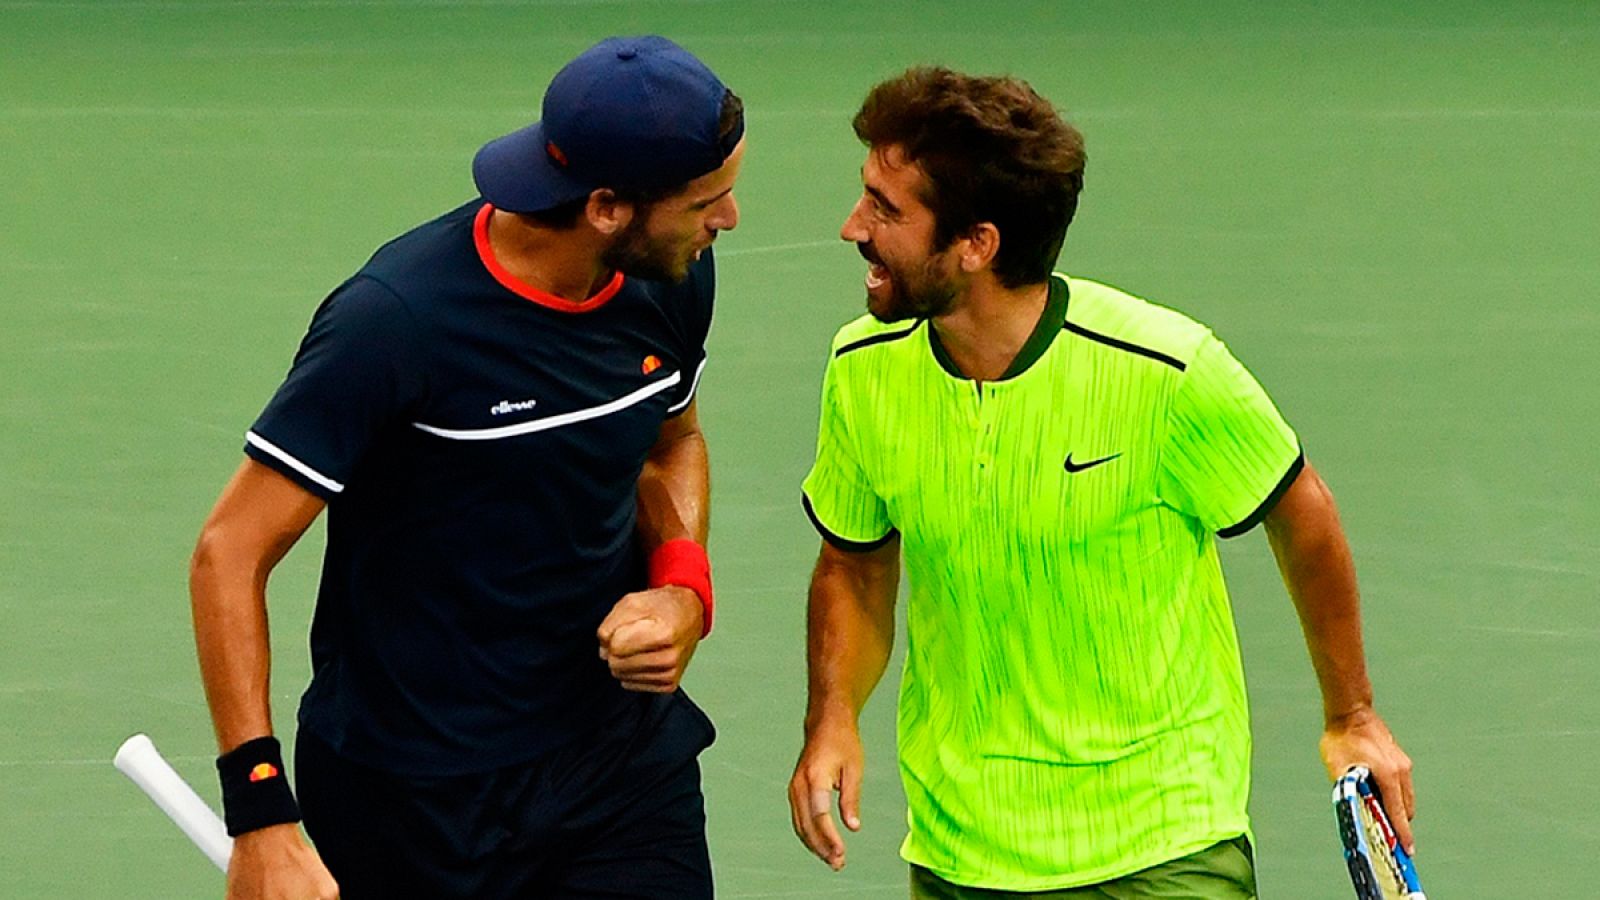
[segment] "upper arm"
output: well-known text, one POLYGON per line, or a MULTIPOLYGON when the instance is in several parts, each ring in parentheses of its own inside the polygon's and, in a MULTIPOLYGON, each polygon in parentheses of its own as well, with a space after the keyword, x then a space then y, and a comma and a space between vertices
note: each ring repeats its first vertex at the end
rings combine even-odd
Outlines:
POLYGON ((1293 534, 1308 533, 1331 526, 1339 527, 1336 507, 1330 490, 1317 471, 1307 462, 1282 495, 1265 515, 1264 520, 1270 536, 1276 541, 1293 534))
POLYGON ((326 505, 321 498, 277 471, 247 457, 225 487, 206 521, 196 552, 196 565, 224 561, 243 562, 256 568, 273 566, 288 551, 326 505))
POLYGON ((678 441, 688 437, 702 436, 697 416, 697 401, 691 398, 686 408, 681 412, 665 419, 660 428, 656 441, 651 450, 651 455, 655 456, 671 446, 678 441))
POLYGON ((821 544, 818 565, 819 569, 834 571, 860 579, 879 579, 885 575, 898 572, 900 547, 899 536, 897 532, 880 545, 868 550, 851 550, 842 548, 824 540, 821 544))
POLYGON ((891 613, 898 587, 901 541, 898 533, 892 533, 889 538, 871 549, 859 550, 844 549, 826 540, 822 543, 812 582, 813 593, 820 590, 827 592, 843 590, 853 599, 884 614, 891 613))

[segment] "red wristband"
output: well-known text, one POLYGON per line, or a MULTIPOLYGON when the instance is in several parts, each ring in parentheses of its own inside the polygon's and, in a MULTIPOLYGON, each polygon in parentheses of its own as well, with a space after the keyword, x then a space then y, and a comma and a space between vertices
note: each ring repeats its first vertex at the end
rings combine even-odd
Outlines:
POLYGON ((668 541, 655 550, 649 561, 649 585, 653 588, 671 585, 689 588, 698 596, 703 608, 702 639, 710 633, 713 622, 714 605, 709 560, 704 547, 692 539, 681 538, 668 541))

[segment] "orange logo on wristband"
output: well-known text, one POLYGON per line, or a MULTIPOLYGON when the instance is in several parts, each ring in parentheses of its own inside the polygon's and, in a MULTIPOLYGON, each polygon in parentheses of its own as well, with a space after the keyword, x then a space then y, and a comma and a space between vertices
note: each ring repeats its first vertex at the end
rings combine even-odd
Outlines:
POLYGON ((254 767, 250 772, 248 777, 250 782, 254 783, 270 779, 276 777, 280 774, 278 769, 271 764, 263 762, 254 767))

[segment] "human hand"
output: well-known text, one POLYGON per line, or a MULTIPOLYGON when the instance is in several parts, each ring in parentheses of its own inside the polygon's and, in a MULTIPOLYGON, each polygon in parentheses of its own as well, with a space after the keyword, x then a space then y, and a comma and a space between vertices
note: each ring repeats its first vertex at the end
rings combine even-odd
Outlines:
POLYGON ((838 721, 811 728, 789 785, 789 800, 794 831, 806 847, 837 872, 845 866, 845 845, 832 813, 832 798, 835 791, 839 794, 838 809, 843 823, 852 832, 860 831, 859 802, 864 759, 864 751, 855 722, 838 721))
POLYGON ((1398 838, 1408 854, 1415 855, 1415 843, 1411 823, 1416 813, 1416 799, 1412 779, 1412 761, 1399 746, 1381 717, 1368 706, 1328 722, 1319 744, 1320 753, 1331 778, 1338 779, 1353 765, 1363 765, 1369 769, 1381 792, 1383 805, 1398 838))
POLYGON ((340 895, 338 886, 318 855, 301 837, 297 825, 289 823, 271 826, 238 836, 234 841, 227 877, 226 900, 336 900, 340 895))
POLYGON ((608 663, 611 672, 626 690, 669 694, 676 690, 701 638, 704 612, 699 596, 688 588, 669 585, 628 594, 619 601, 598 628, 600 657, 608 663))

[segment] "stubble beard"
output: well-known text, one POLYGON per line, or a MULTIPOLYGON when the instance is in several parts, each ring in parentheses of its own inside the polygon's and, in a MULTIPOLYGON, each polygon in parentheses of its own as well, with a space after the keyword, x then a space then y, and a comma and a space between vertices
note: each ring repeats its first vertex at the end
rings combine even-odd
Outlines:
POLYGON ((630 277, 646 280, 672 282, 681 282, 686 278, 691 260, 667 242, 653 237, 648 232, 645 221, 640 217, 628 224, 601 256, 603 264, 630 277))
POLYGON ((929 319, 944 315, 952 310, 959 292, 956 284, 937 270, 936 260, 928 260, 921 266, 915 281, 909 281, 894 270, 890 270, 890 293, 881 303, 868 296, 868 312, 879 321, 887 324, 913 319, 929 319))

